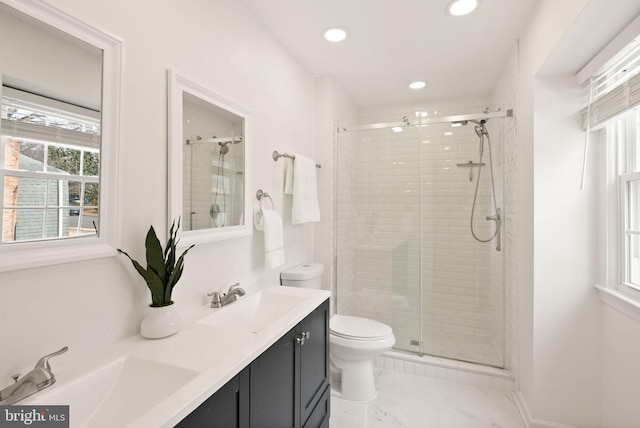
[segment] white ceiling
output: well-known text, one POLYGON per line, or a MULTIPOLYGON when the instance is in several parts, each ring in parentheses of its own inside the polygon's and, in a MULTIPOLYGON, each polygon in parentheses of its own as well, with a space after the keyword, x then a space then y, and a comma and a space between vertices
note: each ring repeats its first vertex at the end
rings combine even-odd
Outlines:
POLYGON ((242 0, 286 48, 315 76, 333 75, 359 107, 371 107, 450 97, 487 95, 492 91, 507 59, 538 0, 479 0, 479 6, 472 14, 462 17, 454 17, 447 14, 445 9, 450 0, 242 0), (326 29, 337 26, 346 29, 350 36, 342 43, 329 43, 322 38, 326 29), (407 85, 414 80, 426 80, 427 87, 421 90, 410 90, 407 85))

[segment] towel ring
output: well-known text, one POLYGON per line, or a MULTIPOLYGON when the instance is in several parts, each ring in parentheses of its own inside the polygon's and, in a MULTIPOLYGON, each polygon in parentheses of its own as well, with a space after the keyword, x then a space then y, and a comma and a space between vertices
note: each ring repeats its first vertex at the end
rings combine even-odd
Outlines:
POLYGON ((275 209, 275 206, 272 199, 269 194, 265 192, 261 189, 258 189, 256 193, 256 197, 259 202, 260 212, 261 215, 262 211, 262 200, 267 197, 270 201, 273 209, 275 209))

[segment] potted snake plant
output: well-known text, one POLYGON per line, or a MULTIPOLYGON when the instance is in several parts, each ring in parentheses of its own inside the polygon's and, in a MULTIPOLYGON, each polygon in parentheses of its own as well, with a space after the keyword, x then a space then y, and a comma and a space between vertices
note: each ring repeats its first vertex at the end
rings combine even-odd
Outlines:
POLYGON ((180 317, 172 306, 173 302, 171 298, 172 293, 183 273, 185 256, 194 245, 187 248, 179 257, 177 256, 178 234, 180 223, 178 218, 177 226, 174 219, 170 229, 166 247, 163 249, 154 229, 151 225, 145 239, 147 268, 145 268, 124 251, 118 248, 119 253, 125 255, 132 263, 137 272, 143 277, 150 291, 152 302, 148 313, 141 322, 141 336, 148 338, 157 338, 166 337, 176 333, 180 327, 180 317))

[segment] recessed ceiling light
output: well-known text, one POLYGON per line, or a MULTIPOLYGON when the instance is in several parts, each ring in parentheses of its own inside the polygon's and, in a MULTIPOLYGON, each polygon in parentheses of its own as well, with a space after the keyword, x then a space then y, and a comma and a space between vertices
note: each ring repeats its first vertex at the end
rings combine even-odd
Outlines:
POLYGON ((470 13, 477 8, 477 0, 453 0, 447 7, 447 12, 454 16, 461 16, 466 15, 470 13))
POLYGON ((392 127, 392 131, 397 132, 395 133, 403 132, 403 128, 401 127, 392 127))
POLYGON ((409 87, 412 89, 421 89, 425 87, 426 85, 427 84, 423 81, 414 81, 409 84, 409 87))
POLYGON ((325 39, 332 42, 336 42, 343 41, 346 37, 347 35, 345 30, 338 28, 332 28, 325 31, 324 35, 325 39))

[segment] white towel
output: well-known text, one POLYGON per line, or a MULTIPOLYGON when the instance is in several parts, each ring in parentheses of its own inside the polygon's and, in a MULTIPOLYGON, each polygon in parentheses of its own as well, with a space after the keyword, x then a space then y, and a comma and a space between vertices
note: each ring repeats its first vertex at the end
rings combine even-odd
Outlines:
POLYGON ((299 224, 309 222, 320 222, 320 213, 317 192, 316 165, 314 161, 296 153, 295 155, 293 178, 292 224, 299 224))
POLYGON ((293 195, 293 177, 294 171, 293 160, 289 158, 285 158, 285 175, 284 190, 284 194, 293 195))
POLYGON ((263 225, 265 242, 265 263, 268 268, 274 268, 283 265, 285 261, 283 234, 283 224, 280 215, 274 210, 262 208, 263 225))

